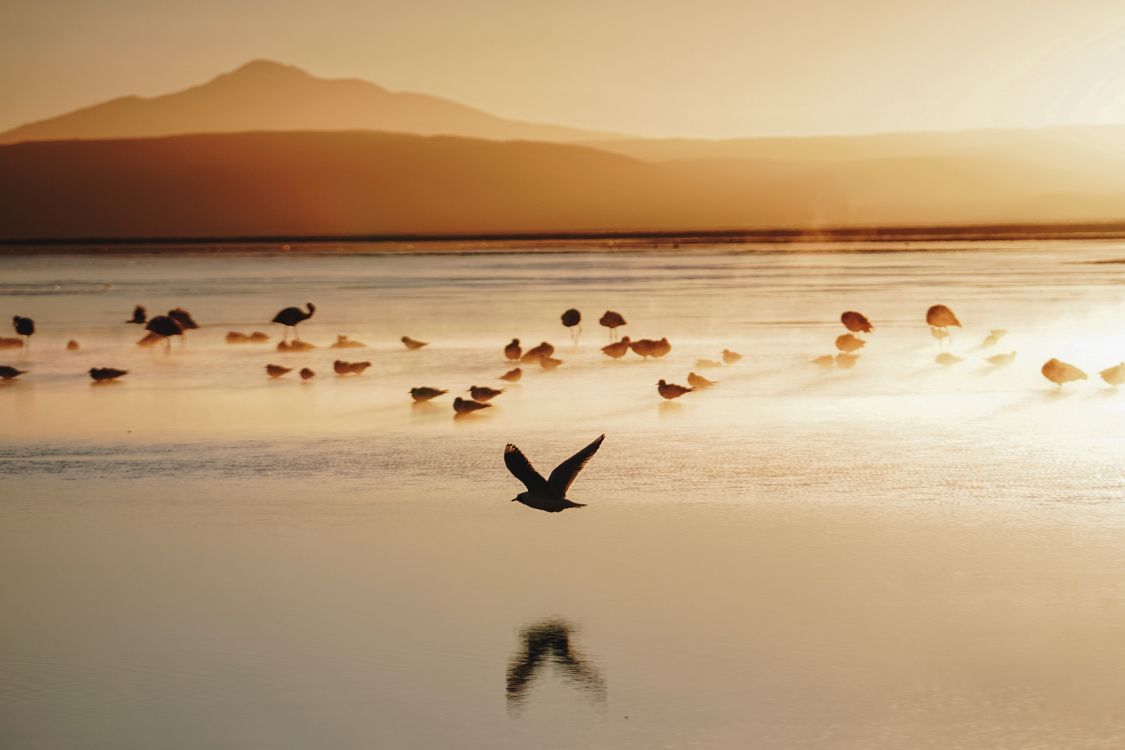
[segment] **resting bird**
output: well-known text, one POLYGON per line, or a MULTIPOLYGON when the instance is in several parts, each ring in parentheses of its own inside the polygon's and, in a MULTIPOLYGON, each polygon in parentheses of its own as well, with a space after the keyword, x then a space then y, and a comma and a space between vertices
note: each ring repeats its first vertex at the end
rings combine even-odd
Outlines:
POLYGON ((1001 338, 1007 333, 1006 329, 992 329, 987 337, 982 342, 981 347, 984 348, 993 346, 998 343, 1001 338))
POLYGON ((401 340, 408 350, 416 350, 425 346, 429 343, 413 339, 408 336, 402 336, 401 340))
POLYGON ((619 359, 630 351, 631 342, 629 337, 625 336, 619 341, 611 343, 601 348, 601 351, 608 356, 615 359, 619 359))
POLYGON ((367 361, 357 362, 350 362, 339 360, 334 360, 334 370, 339 375, 344 375, 353 374, 360 375, 369 367, 371 363, 367 361))
POLYGON ((557 466, 546 480, 537 472, 523 453, 513 444, 507 444, 504 451, 504 462, 510 472, 528 488, 511 500, 532 508, 549 512, 559 512, 566 509, 586 506, 567 499, 566 494, 578 475, 598 449, 604 440, 604 433, 587 446, 557 466))
POLYGON ((722 363, 714 360, 706 359, 697 359, 695 364, 697 368, 703 369, 712 368, 718 368, 722 367, 722 363))
POLYGON ((1086 373, 1080 369, 1067 363, 1062 362, 1058 359, 1052 358, 1042 366, 1041 371, 1045 378, 1046 378, 1060 387, 1065 383, 1080 380, 1086 380, 1088 377, 1086 373))
POLYGON ((522 369, 517 367, 501 375, 499 379, 509 382, 518 382, 522 377, 522 369))
POLYGON ((505 346, 504 351, 505 357, 509 360, 515 361, 520 359, 522 355, 519 339, 515 338, 505 346))
POLYGON ((307 312, 297 307, 288 307, 283 309, 276 314, 271 322, 281 324, 285 327, 285 335, 286 341, 288 336, 289 328, 293 328, 295 336, 299 341, 299 332, 296 327, 299 323, 312 317, 316 310, 312 302, 306 303, 308 309, 307 312))
POLYGON ((145 307, 141 305, 136 305, 133 312, 132 318, 125 322, 129 324, 139 324, 143 325, 146 321, 147 316, 145 307))
POLYGON ((17 334, 25 338, 25 345, 29 347, 30 341, 30 337, 35 333, 35 325, 33 320, 26 317, 17 316, 13 316, 13 326, 17 334))
POLYGON ((364 348, 365 344, 359 341, 351 340, 345 335, 337 335, 337 340, 329 348, 364 348))
POLYGON ((263 332, 255 331, 250 334, 249 339, 250 343, 263 343, 269 340, 269 336, 263 332))
POLYGON ((689 372, 687 379, 689 384, 692 388, 699 389, 707 388, 717 384, 717 381, 712 381, 704 377, 693 372, 689 372))
MULTIPOLYGON (((170 352, 170 341, 172 336, 183 336, 183 329, 177 320, 169 316, 157 316, 148 321, 146 328, 152 335, 163 337, 167 348, 170 352)), ((144 346, 149 346, 152 342, 150 336, 147 336, 137 343, 144 346)))
POLYGON ((962 361, 962 358, 955 355, 949 352, 942 352, 935 356, 935 362, 940 365, 947 367, 954 365, 962 361))
POLYGON ((293 352, 306 351, 315 348, 313 344, 299 340, 296 340, 292 342, 284 341, 278 343, 277 347, 277 351, 282 352, 293 352))
POLYGON ((725 348, 722 353, 723 362, 728 365, 732 365, 738 362, 742 357, 743 355, 725 348))
POLYGON ((488 387, 479 387, 474 385, 470 387, 469 391, 474 401, 483 403, 489 401, 493 398, 503 393, 505 389, 495 389, 488 387))
POLYGON ((129 371, 112 368, 90 368, 89 373, 90 377, 96 382, 100 382, 114 380, 128 373, 129 371))
POLYGON ((814 358, 811 362, 819 367, 826 369, 829 369, 833 367, 835 363, 835 358, 831 355, 824 355, 814 358))
POLYGON ((1010 365, 1016 358, 1016 352, 1014 351, 1004 354, 998 354, 987 357, 986 361, 991 365, 999 367, 1010 365))
POLYGON ((66 351, 77 351, 81 348, 78 341, 72 339, 67 342, 66 347, 66 351))
POLYGON ((630 348, 644 359, 653 356, 653 349, 656 343, 655 341, 646 338, 644 339, 634 340, 630 342, 630 348))
POLYGON ((561 316, 561 320, 564 326, 571 330, 572 341, 576 346, 581 332, 581 313, 576 309, 572 308, 565 311, 561 316))
POLYGON ((307 367, 300 369, 299 374, 303 381, 307 381, 315 377, 316 373, 310 368, 307 367))
POLYGON ((869 333, 873 330, 870 322, 863 314, 853 311, 846 311, 841 316, 841 321, 848 330, 853 333, 863 332, 864 333, 869 333))
POLYGON ((835 356, 835 363, 838 368, 843 369, 851 369, 855 365, 860 356, 853 354, 841 352, 835 356))
POLYGON ((0 380, 8 381, 28 372, 29 371, 22 370, 6 365, 0 365, 0 380))
POLYGON ((616 338, 616 328, 626 324, 626 321, 621 314, 611 310, 607 310, 598 321, 601 325, 610 329, 610 335, 611 341, 616 338))
POLYGON ((666 337, 652 343, 651 355, 656 358, 661 358, 667 355, 671 350, 671 346, 666 337))
POLYGON ((415 402, 425 402, 444 394, 448 392, 447 390, 428 387, 414 387, 409 392, 415 402))
POLYGON ((236 344, 249 343, 250 337, 246 334, 241 332, 231 331, 225 335, 225 342, 228 344, 236 344))
POLYGON ((555 348, 549 343, 544 341, 538 345, 526 351, 521 358, 521 362, 528 363, 537 361, 543 357, 549 357, 554 354, 555 348))
POLYGON ((471 400, 466 400, 459 397, 455 397, 453 404, 454 411, 459 415, 470 414, 476 411, 487 408, 491 408, 492 405, 488 403, 481 403, 471 400))
POLYGON ((280 377, 292 371, 292 368, 285 367, 274 364, 267 364, 265 369, 270 378, 276 378, 280 377))
POLYGON ((926 313, 926 322, 932 327, 938 328, 961 327, 961 324, 951 309, 944 305, 939 305, 930 306, 926 313))
POLYGON ((1125 362, 1120 364, 1103 370, 1099 372, 1100 377, 1108 384, 1115 386, 1125 384, 1125 362))
POLYGON ((562 360, 549 356, 544 356, 539 358, 539 363, 542 369, 550 371, 560 366, 563 362, 562 360))
POLYGON ((856 351, 866 345, 865 341, 850 333, 839 336, 834 342, 838 350, 849 353, 856 351))
POLYGON ((662 379, 657 383, 658 391, 662 397, 669 400, 677 398, 687 393, 691 392, 695 389, 675 384, 669 384, 662 379))

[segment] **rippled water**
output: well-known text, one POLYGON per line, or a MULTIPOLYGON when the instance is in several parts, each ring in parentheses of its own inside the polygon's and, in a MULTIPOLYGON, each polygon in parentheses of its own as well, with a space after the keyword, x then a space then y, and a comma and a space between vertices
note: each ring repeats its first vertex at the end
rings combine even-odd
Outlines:
POLYGON ((1123 564, 1125 400, 1095 374, 1125 358, 1125 264, 1125 247, 1115 243, 997 244, 912 252, 778 252, 728 247, 687 252, 0 257, 0 316, 30 315, 39 327, 28 352, 0 351, 0 361, 32 371, 0 392, 0 747, 851 747, 1113 748, 1125 741, 1123 564), (570 493, 591 507, 550 516, 508 502, 521 488, 500 461, 504 443, 517 442, 543 472, 603 431, 608 438, 570 493), (565 365, 550 373, 532 367, 479 417, 453 421, 450 398, 473 384, 500 386, 504 343, 552 341, 565 365), (278 308, 312 300, 319 309, 300 334, 319 348, 301 355, 223 343, 227 330, 265 330, 278 308), (182 304, 204 325, 166 353, 133 346, 141 333, 124 322, 137 302, 157 313, 182 304), (607 308, 624 313, 630 337, 668 337, 674 349, 663 361, 608 360, 598 350, 608 336, 595 320, 607 308), (843 309, 862 310, 876 326, 854 369, 820 371, 809 360, 832 351, 843 309), (736 365, 701 371, 720 385, 665 404, 655 392, 658 378, 676 382, 727 346, 745 355, 736 365), (942 368, 923 313, 936 301, 952 306, 964 324, 946 348, 963 360, 942 368), (1057 390, 1038 373, 1049 356, 1083 367, 1093 379, 1057 390), (83 372, 94 365, 130 369, 121 384, 93 387, 83 372), (267 361, 318 371, 312 382, 264 377, 267 361), (422 384, 452 391, 429 406, 412 407, 406 390, 422 384), (576 348, 557 317, 574 306, 587 318, 576 348), (331 375, 334 358, 371 360, 362 378, 331 375), (370 346, 341 352, 325 348, 340 333, 370 346), (983 357, 1016 350, 1012 366, 993 368, 983 357), (1010 331, 994 349, 979 346, 992 328, 1010 331), (412 353, 397 341, 404 333, 432 344, 412 353))

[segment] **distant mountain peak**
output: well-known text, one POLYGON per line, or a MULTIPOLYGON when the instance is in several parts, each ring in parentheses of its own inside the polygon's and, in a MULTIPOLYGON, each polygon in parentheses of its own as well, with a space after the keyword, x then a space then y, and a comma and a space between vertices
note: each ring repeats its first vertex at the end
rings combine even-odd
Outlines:
POLYGON ((265 78, 276 79, 314 79, 312 75, 300 67, 266 59, 254 59, 228 72, 218 75, 215 80, 225 78, 252 79, 261 79, 265 78))

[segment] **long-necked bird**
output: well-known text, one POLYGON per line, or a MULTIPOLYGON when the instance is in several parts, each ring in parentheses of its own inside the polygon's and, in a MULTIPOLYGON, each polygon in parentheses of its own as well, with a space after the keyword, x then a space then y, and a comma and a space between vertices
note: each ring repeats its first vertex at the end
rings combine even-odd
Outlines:
POLYGON ((285 328, 285 338, 287 339, 290 327, 293 329, 295 337, 299 340, 299 332, 297 328, 299 323, 312 317, 316 310, 315 305, 310 302, 306 303, 307 308, 307 312, 298 307, 293 306, 285 308, 278 312, 270 322, 282 324, 285 328))
POLYGON ((559 512, 568 508, 585 507, 585 504, 571 501, 566 496, 575 479, 599 448, 605 438, 604 434, 560 464, 551 473, 546 480, 537 472, 523 453, 513 444, 507 444, 504 451, 504 462, 511 473, 528 488, 511 500, 532 508, 548 512, 559 512))

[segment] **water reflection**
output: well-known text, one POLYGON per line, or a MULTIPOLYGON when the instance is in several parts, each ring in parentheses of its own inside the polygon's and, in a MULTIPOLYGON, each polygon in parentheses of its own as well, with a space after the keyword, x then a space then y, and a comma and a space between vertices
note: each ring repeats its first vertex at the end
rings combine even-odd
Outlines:
POLYGON ((548 664, 556 667, 565 679, 597 702, 604 702, 606 695, 605 683, 598 671, 572 644, 573 626, 566 621, 552 618, 538 622, 524 628, 520 633, 521 647, 510 662, 507 673, 506 694, 509 711, 517 711, 523 706, 528 690, 536 675, 548 664))

